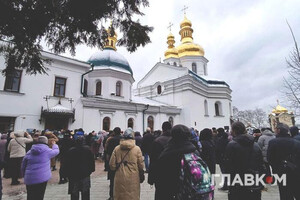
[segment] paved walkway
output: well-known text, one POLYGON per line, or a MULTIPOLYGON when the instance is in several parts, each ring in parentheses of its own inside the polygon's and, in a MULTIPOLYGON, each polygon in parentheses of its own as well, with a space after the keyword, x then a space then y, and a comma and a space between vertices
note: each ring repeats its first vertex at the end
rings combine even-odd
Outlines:
MULTIPOLYGON (((103 170, 103 163, 98 162, 96 166, 97 171, 92 177, 91 200, 105 200, 109 197, 108 193, 109 189, 109 182, 106 178, 106 174, 103 170)), ((70 196, 67 194, 68 184, 63 184, 61 185, 57 184, 58 180, 58 171, 54 171, 52 179, 48 183, 45 195, 45 200, 69 200, 70 196)), ((26 190, 24 185, 18 186, 10 186, 9 183, 10 180, 4 179, 4 187, 9 187, 4 190, 3 200, 26 200, 26 190)), ((145 182, 142 184, 141 191, 141 200, 154 200, 154 193, 155 189, 145 182)), ((267 192, 262 192, 262 200, 279 200, 278 190, 277 186, 269 186, 267 192)), ((215 200, 227 200, 227 192, 216 190, 215 193, 215 200)))

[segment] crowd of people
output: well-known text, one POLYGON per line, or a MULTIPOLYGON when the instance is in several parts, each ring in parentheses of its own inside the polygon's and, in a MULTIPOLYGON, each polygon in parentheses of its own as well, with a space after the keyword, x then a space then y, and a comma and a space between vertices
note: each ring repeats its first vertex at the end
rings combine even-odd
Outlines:
POLYGON ((172 126, 168 120, 162 124, 161 130, 154 131, 149 128, 142 134, 129 128, 123 131, 117 126, 110 132, 103 131, 86 133, 81 128, 73 131, 66 130, 56 131, 40 131, 34 130, 30 132, 20 131, 9 132, 1 135, 0 146, 0 167, 4 169, 3 178, 11 178, 11 186, 20 184, 18 179, 24 177, 27 193, 27 199, 43 199, 47 184, 51 176, 51 171, 57 170, 56 160, 60 160, 59 174, 60 178, 59 184, 68 183, 68 192, 73 200, 79 199, 80 193, 83 200, 90 199, 91 175, 95 170, 95 160, 100 159, 104 161, 104 169, 107 173, 107 178, 110 182, 109 193, 109 200, 140 200, 140 184, 145 181, 144 173, 148 173, 147 183, 155 186, 155 200, 188 199, 210 200, 214 199, 215 182, 211 181, 216 173, 217 163, 225 179, 219 190, 228 191, 228 200, 260 200, 262 190, 268 190, 269 178, 275 174, 279 176, 286 175, 286 183, 282 182, 278 183, 281 200, 287 200, 300 199, 300 192, 297 187, 300 176, 300 135, 297 127, 289 127, 285 124, 278 123, 274 132, 269 128, 255 129, 250 135, 242 122, 234 122, 230 130, 222 128, 206 128, 200 131, 181 125, 172 126), (243 185, 246 174, 255 175, 264 175, 266 184, 254 184, 243 185), (236 175, 242 178, 236 182, 236 175))

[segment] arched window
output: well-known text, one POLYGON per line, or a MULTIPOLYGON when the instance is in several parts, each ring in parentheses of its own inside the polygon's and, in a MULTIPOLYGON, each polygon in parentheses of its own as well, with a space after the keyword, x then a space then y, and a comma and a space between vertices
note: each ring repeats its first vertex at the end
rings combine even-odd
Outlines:
POLYGON ((178 63, 174 62, 174 66, 177 66, 177 64, 178 63))
POLYGON ((120 81, 119 80, 116 84, 116 96, 121 96, 121 95, 122 91, 121 93, 122 89, 122 82, 120 81))
POLYGON ((83 92, 85 96, 87 96, 88 86, 88 82, 85 78, 84 80, 84 91, 83 92))
POLYGON ((100 81, 99 80, 96 84, 96 95, 101 95, 102 91, 102 82, 100 81))
POLYGON ((221 102, 217 101, 215 104, 215 115, 217 116, 221 116, 222 114, 222 109, 221 102))
POLYGON ((128 126, 126 127, 131 128, 133 129, 134 123, 134 122, 133 118, 129 118, 128 121, 128 126))
POLYGON ((154 120, 153 116, 149 116, 147 120, 147 128, 148 126, 151 130, 152 132, 154 128, 154 120))
POLYGON ((197 74, 197 67, 196 63, 192 63, 192 71, 197 74))
POLYGON ((157 88, 157 94, 161 94, 162 90, 161 85, 158 85, 157 88))
POLYGON ((208 104, 206 99, 204 102, 204 106, 205 116, 208 116, 208 104))
POLYGON ((103 129, 103 130, 108 131, 110 130, 110 123, 111 121, 109 117, 105 117, 103 120, 103 127, 102 125, 103 129))
POLYGON ((174 122, 174 121, 173 117, 170 116, 168 120, 170 123, 173 128, 174 122))
POLYGON ((169 61, 167 64, 170 65, 169 61))

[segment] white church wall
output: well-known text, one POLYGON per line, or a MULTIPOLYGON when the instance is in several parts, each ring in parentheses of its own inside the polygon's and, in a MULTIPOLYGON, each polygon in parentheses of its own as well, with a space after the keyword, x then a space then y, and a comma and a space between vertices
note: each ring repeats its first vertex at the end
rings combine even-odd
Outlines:
POLYGON ((131 85, 130 81, 119 78, 109 77, 105 76, 107 77, 92 77, 88 78, 88 95, 94 96, 95 94, 96 96, 96 83, 99 81, 103 82, 102 83, 102 88, 101 95, 100 95, 102 98, 113 99, 121 101, 129 101, 131 98, 131 85), (122 85, 121 94, 121 96, 116 96, 116 83, 119 81, 121 81, 122 85))
POLYGON ((208 119, 210 127, 215 127, 217 128, 226 126, 230 126, 230 117, 229 102, 231 102, 227 99, 210 99, 209 98, 208 103, 209 121, 208 119), (217 102, 221 102, 221 116, 216 116, 215 109, 215 103, 217 102))
MULTIPOLYGON (((72 64, 55 60, 53 60, 51 66, 45 65, 50 69, 46 72, 49 74, 26 75, 24 70, 22 74, 19 93, 4 91, 5 76, 0 75, 0 116, 7 116, 16 117, 15 125, 15 129, 25 129, 29 128, 44 129, 44 121, 40 124, 39 120, 41 112, 41 107, 47 108, 47 104, 43 97, 50 96, 48 101, 49 107, 55 106, 58 102, 59 98, 53 96, 54 92, 54 88, 55 76, 63 77, 67 78, 66 84, 65 97, 61 98, 62 105, 68 108, 70 107, 70 103, 68 102, 68 98, 72 98, 74 100, 73 105, 80 97, 80 81, 81 75, 86 69, 86 68, 72 64)), ((4 69, 5 63, 2 56, 0 65, 1 69, 4 69)))
POLYGON ((169 59, 165 59, 164 62, 166 64, 176 66, 180 66, 181 65, 180 60, 179 58, 167 58, 169 59))
POLYGON ((145 79, 143 79, 138 83, 137 88, 153 85, 157 82, 162 82, 167 80, 171 80, 179 77, 184 75, 186 73, 186 69, 185 69, 181 67, 175 67, 173 66, 160 63, 157 63, 158 66, 155 66, 153 70, 149 72, 145 79))
POLYGON ((182 65, 182 66, 187 68, 192 71, 192 64, 195 63, 197 68, 197 74, 200 75, 207 75, 206 66, 208 61, 205 57, 195 56, 187 56, 180 58, 182 65))

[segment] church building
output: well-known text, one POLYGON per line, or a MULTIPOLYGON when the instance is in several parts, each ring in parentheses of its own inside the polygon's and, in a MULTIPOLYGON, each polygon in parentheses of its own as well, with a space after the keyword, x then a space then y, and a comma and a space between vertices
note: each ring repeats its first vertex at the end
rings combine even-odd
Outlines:
POLYGON ((208 61, 204 56, 204 49, 193 41, 193 35, 192 22, 185 17, 180 24, 180 29, 179 33, 181 38, 181 43, 176 47, 174 46, 175 42, 175 36, 171 33, 168 35, 167 40, 168 48, 165 52, 165 58, 163 63, 157 63, 138 83, 135 91, 135 95, 168 104, 180 108, 181 112, 179 118, 179 122, 189 127, 194 127, 199 130, 205 128, 229 126, 232 114, 231 101, 231 90, 229 86, 226 82, 219 80, 208 78, 208 61))
MULTIPOLYGON (((175 48, 175 38, 171 33, 167 38, 168 48, 165 53, 164 63, 159 62, 138 82, 137 88, 133 89, 134 78, 132 69, 125 57, 118 53, 116 47, 117 35, 110 35, 104 49, 92 55, 88 61, 82 61, 58 55, 48 52, 42 52, 42 57, 53 60, 50 64, 44 64, 48 69, 47 74, 27 75, 24 70, 17 70, 13 73, 6 76, 0 76, 0 133, 10 130, 43 129, 57 130, 62 129, 74 129, 83 128, 86 132, 104 130, 111 130, 118 125, 123 130, 130 126, 136 131, 143 132, 148 126, 153 130, 161 129, 163 121, 169 121, 173 124, 181 124, 198 129, 229 126, 231 114, 231 90, 227 82, 208 78, 207 65, 208 61, 204 56, 204 51, 202 47, 194 43, 192 35, 193 31, 191 22, 185 17, 180 27, 181 44, 175 48)), ((0 71, 5 68, 4 58, 0 55, 0 71)))

